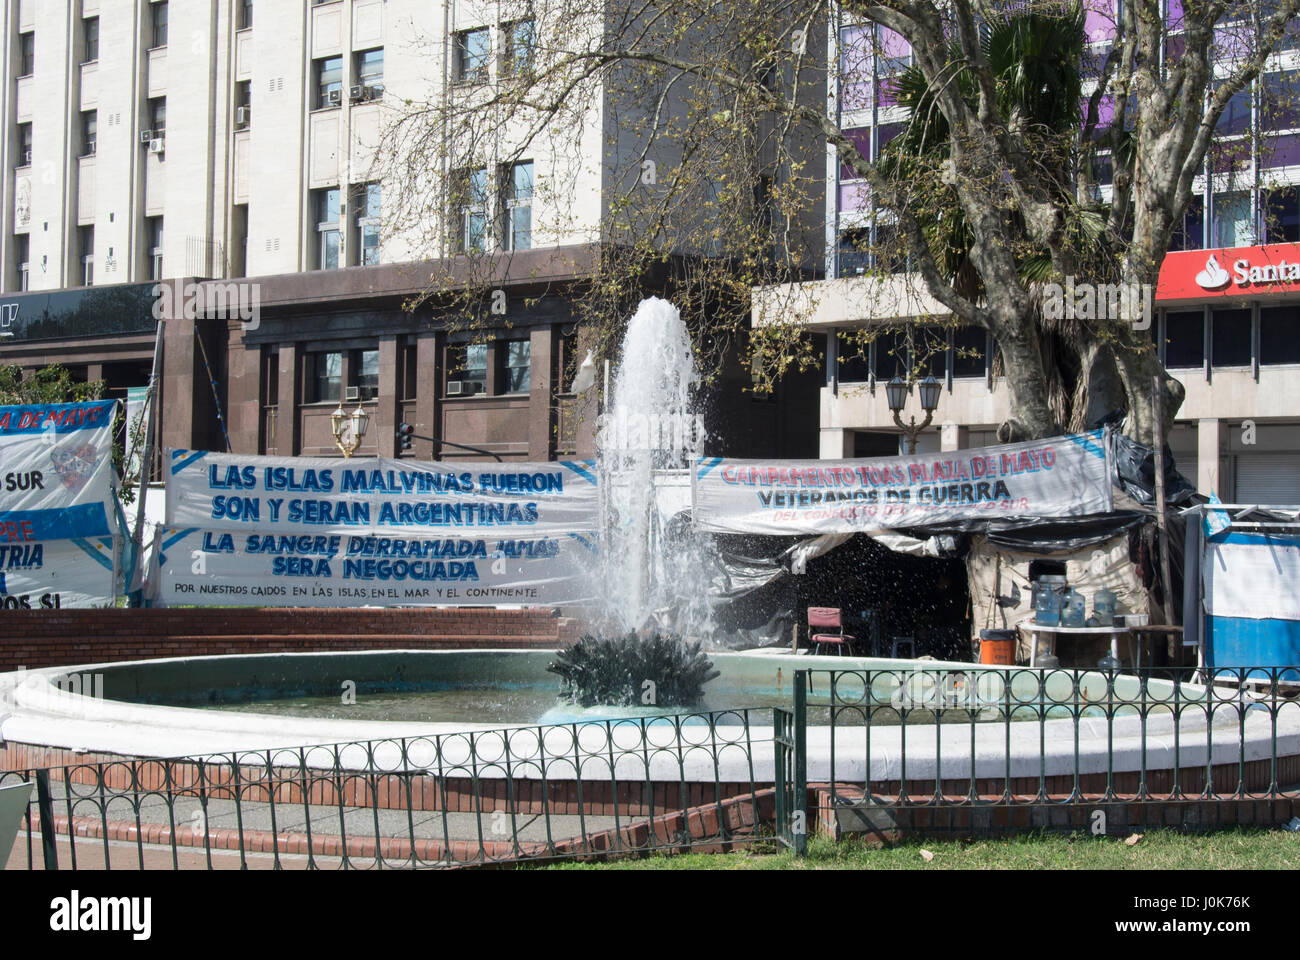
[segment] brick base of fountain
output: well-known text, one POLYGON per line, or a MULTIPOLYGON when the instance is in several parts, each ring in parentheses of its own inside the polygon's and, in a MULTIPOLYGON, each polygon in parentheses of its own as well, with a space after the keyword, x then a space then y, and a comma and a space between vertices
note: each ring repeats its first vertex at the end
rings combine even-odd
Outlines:
POLYGON ((0 621, 0 671, 181 656, 270 653, 327 652, 403 649, 564 648, 574 645, 585 628, 579 620, 556 616, 549 607, 511 610, 453 608, 353 609, 302 608, 172 608, 164 609, 89 609, 46 611, 9 610, 0 621))

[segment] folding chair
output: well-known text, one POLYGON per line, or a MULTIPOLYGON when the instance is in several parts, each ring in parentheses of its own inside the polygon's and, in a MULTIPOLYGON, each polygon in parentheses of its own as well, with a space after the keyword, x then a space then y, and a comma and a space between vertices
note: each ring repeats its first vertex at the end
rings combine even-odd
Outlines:
POLYGON ((852 652, 851 642, 856 638, 844 633, 840 608, 809 607, 807 611, 808 619, 809 641, 813 648, 814 655, 820 655, 822 646, 835 648, 838 655, 844 656, 846 649, 851 656, 852 652), (814 632, 818 630, 832 630, 836 633, 814 632))

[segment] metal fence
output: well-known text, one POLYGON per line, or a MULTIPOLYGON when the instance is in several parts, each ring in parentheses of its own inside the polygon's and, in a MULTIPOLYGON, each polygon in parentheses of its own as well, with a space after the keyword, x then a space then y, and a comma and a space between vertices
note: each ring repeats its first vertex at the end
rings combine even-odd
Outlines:
POLYGON ((729 850, 770 835, 775 798, 770 776, 755 780, 755 750, 766 769, 771 709, 722 712, 539 726, 231 753, 195 758, 115 760, 0 773, 0 786, 19 781, 37 782, 14 853, 29 868, 212 868, 257 866, 356 869, 443 867, 656 851, 729 850))
POLYGON ((1153 668, 1123 675, 1095 671, 932 667, 797 671, 790 706, 473 731, 432 736, 236 752, 196 758, 104 760, 0 773, 0 784, 36 782, 13 863, 29 867, 293 867, 353 869, 449 867, 658 852, 723 851, 760 841, 804 852, 809 831, 874 811, 931 808, 1004 812, 1027 807, 1080 810, 1099 803, 1175 803, 1181 801, 1300 801, 1300 688, 1295 667, 1205 669, 1193 680, 1153 668))
MULTIPOLYGON (((810 689, 809 712, 823 711, 825 727, 812 726, 810 780, 824 782, 828 805, 915 807, 1089 803, 1113 801, 1254 800, 1300 797, 1300 686, 1293 682, 1295 668, 1211 668, 1192 679, 1153 668, 1125 674, 1073 670, 929 668, 919 665, 908 669, 803 672, 795 682, 810 689)), ((811 722, 795 710, 794 725, 811 722)))

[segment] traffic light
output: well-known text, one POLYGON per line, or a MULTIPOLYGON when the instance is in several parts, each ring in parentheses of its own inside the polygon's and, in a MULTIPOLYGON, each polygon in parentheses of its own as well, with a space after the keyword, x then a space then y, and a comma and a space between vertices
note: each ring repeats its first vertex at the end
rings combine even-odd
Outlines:
POLYGON ((402 423, 398 425, 397 434, 401 441, 401 450, 411 450, 413 442, 414 426, 408 423, 402 423))

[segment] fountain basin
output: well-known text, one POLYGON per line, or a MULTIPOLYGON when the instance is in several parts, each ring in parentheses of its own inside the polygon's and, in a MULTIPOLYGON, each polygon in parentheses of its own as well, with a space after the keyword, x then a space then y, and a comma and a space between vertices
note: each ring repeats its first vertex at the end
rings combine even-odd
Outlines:
MULTIPOLYGON (((1107 678, 1085 674, 1080 683, 1084 703, 1066 703, 1074 687, 1068 674, 1017 671, 1009 692, 999 670, 967 664, 790 655, 785 651, 713 654, 721 676, 707 687, 705 708, 728 710, 710 727, 705 717, 660 721, 663 746, 752 742, 753 749, 718 750, 716 761, 690 763, 686 779, 739 781, 772 779, 771 705, 789 703, 795 670, 873 671, 869 696, 864 674, 842 674, 836 700, 842 708, 834 731, 824 722, 827 676, 814 674, 808 734, 808 777, 815 782, 833 775, 840 779, 896 780, 906 759, 906 778, 1048 776, 1172 767, 1268 758, 1273 734, 1268 710, 1240 712, 1233 698, 1216 705, 1217 693, 1182 685, 1177 702, 1186 708, 1175 725, 1172 683, 1148 681, 1146 718, 1133 706, 1108 707, 1101 699, 1107 678), (920 723, 937 704, 952 711, 955 698, 964 696, 970 709, 995 723, 920 723), (1007 706, 1027 719, 1047 714, 1040 722, 1000 723, 1007 706), (853 704, 876 711, 868 734, 853 704), (908 714, 906 726, 884 724, 880 713, 908 714), (937 670, 961 675, 961 687, 937 681, 937 670), (741 707, 752 706, 746 728, 741 707)), ((651 713, 651 709, 574 709, 513 721, 484 707, 453 720, 348 719, 341 698, 344 683, 355 683, 358 701, 420 688, 437 691, 479 687, 486 702, 501 694, 558 690, 558 679, 544 671, 550 652, 485 650, 315 654, 174 658, 0 674, 0 697, 5 704, 0 733, 8 742, 94 754, 139 757, 195 756, 315 744, 386 741, 378 750, 320 751, 320 761, 356 768, 402 763, 396 740, 495 730, 503 745, 524 737, 532 747, 597 756, 624 738, 632 745, 644 737, 640 721, 618 718, 651 713), (256 695, 286 701, 286 693, 298 698, 329 697, 339 701, 338 715, 321 717, 244 712, 256 695), (222 699, 245 699, 239 710, 209 708, 222 699)), ((1277 756, 1300 755, 1299 705, 1276 716, 1277 756)), ((650 779, 679 780, 684 773, 677 761, 649 762, 650 779)), ((1136 698, 1137 677, 1116 677, 1116 698, 1136 698)), ((481 777, 504 776, 500 769, 488 769, 481 777)))

